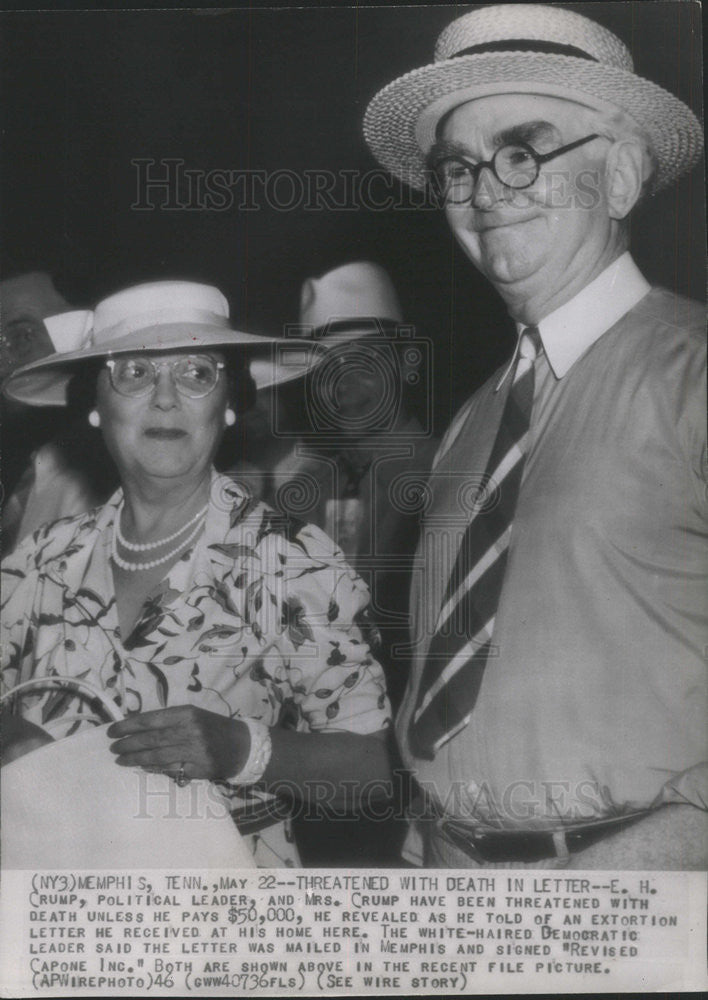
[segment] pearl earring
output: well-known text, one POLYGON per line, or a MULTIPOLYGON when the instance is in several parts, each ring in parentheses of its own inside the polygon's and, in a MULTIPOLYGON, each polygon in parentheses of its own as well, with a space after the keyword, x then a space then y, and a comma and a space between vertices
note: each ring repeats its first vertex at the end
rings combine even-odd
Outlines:
POLYGON ((96 429, 100 427, 101 420, 98 412, 94 409, 88 413, 88 422, 90 426, 96 429))
POLYGON ((224 420, 227 427, 233 426, 236 422, 236 414, 231 408, 227 408, 225 412, 224 420))

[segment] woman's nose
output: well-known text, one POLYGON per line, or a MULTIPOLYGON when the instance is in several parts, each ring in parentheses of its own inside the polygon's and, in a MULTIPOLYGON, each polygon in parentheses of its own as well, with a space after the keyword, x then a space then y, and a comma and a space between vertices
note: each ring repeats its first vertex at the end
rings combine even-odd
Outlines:
POLYGON ((159 367, 152 395, 152 405, 161 409, 171 409, 179 404, 179 395, 174 380, 171 369, 167 364, 159 367))

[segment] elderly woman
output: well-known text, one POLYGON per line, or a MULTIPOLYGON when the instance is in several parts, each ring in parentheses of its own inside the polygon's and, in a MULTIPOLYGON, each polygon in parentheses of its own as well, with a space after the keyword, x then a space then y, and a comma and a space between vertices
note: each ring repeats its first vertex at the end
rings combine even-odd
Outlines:
MULTIPOLYGON (((119 705, 127 718, 108 729, 117 765, 169 772, 180 784, 199 777, 219 782, 260 866, 298 863, 274 790, 305 800, 312 789, 330 788, 335 799, 388 777, 385 732, 389 711, 382 671, 370 654, 358 625, 368 604, 368 592, 331 541, 316 528, 287 521, 213 469, 213 461, 226 427, 233 427, 257 388, 303 374, 309 362, 303 342, 283 341, 280 363, 273 359, 275 340, 231 330, 226 301, 215 288, 185 282, 159 282, 130 288, 101 302, 93 314, 57 316, 53 342, 69 337, 65 350, 18 370, 4 386, 9 397, 38 405, 70 400, 85 400, 88 423, 101 431, 123 486, 102 508, 46 526, 24 541, 3 567, 3 687, 37 676, 68 675, 93 682, 119 705)), ((23 698, 27 723, 51 726, 54 737, 100 722, 91 702, 68 690, 23 698)))

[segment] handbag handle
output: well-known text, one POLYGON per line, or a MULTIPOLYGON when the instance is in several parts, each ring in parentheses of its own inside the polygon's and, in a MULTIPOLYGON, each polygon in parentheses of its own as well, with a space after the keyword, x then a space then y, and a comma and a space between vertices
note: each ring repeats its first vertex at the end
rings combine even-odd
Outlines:
POLYGON ((121 721, 124 717, 119 707, 95 686, 81 679, 69 676, 59 675, 51 675, 53 676, 33 678, 18 684, 0 696, 0 703, 21 691, 33 688, 59 687, 60 688, 65 686, 78 688, 95 699, 99 700, 106 712, 113 721, 121 721))

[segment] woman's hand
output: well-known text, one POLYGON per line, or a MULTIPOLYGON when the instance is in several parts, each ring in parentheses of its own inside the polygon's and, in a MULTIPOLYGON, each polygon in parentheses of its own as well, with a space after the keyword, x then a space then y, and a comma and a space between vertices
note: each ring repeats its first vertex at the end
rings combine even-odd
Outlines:
POLYGON ((192 706, 185 705, 132 715, 110 726, 107 733, 115 741, 110 748, 117 757, 118 765, 169 773, 172 777, 183 769, 184 778, 226 779, 238 773, 246 762, 250 746, 250 736, 247 726, 242 722, 192 706))
MULTIPOLYGON (((388 799, 393 795, 386 731, 365 735, 347 732, 324 734, 294 732, 277 728, 271 728, 272 757, 263 777, 265 786, 280 794, 302 800, 337 805, 344 803, 352 812, 378 799, 388 799)), ((186 779, 204 778, 213 780, 237 778, 248 758, 250 747, 250 732, 243 722, 191 706, 180 706, 133 715, 110 726, 107 732, 115 741, 110 747, 120 765, 167 773, 174 778, 182 771, 186 779)))

